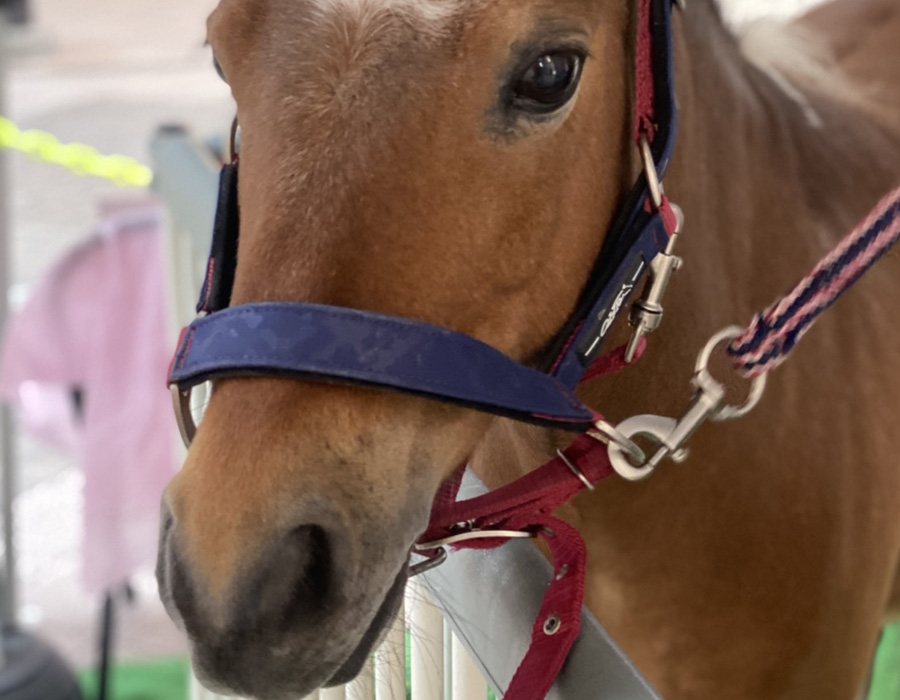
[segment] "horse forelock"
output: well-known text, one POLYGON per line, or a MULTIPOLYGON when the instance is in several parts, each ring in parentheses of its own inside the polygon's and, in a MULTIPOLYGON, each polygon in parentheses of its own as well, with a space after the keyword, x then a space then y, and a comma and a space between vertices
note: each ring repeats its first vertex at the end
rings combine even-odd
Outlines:
POLYGON ((282 298, 284 279, 304 279, 318 286, 337 264, 332 256, 349 254, 340 239, 353 225, 354 205, 379 162, 392 156, 393 149, 406 147, 406 139, 398 134, 437 82, 434 66, 453 54, 451 26, 466 0, 302 0, 296 3, 265 0, 253 4, 268 11, 257 34, 243 30, 237 3, 226 6, 216 39, 224 63, 239 62, 229 78, 237 99, 248 152, 242 167, 250 183, 246 188, 248 229, 244 254, 249 272, 239 275, 237 293, 251 286, 256 298, 282 298), (256 242, 250 230, 257 219, 268 232, 256 242), (302 251, 291 247, 300 243, 296 230, 305 231, 302 251), (285 270, 281 277, 263 273, 272 269, 285 270))

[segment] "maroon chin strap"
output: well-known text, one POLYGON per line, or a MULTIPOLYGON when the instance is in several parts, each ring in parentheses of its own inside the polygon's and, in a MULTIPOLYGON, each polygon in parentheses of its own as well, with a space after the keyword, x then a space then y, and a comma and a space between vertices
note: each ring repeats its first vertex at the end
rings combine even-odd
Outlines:
MULTIPOLYGON (((559 508, 614 474, 604 436, 588 433, 578 437, 569 447, 547 463, 511 484, 474 499, 458 502, 457 497, 465 469, 461 468, 437 495, 428 529, 421 537, 414 551, 438 562, 443 560, 445 545, 457 549, 494 549, 511 540, 510 532, 541 539, 548 545, 555 572, 533 627, 530 647, 514 676, 505 695, 508 700, 542 700, 550 690, 580 633, 582 608, 584 601, 587 550, 580 531, 552 514, 559 508)), ((614 374, 628 367, 623 346, 593 367, 590 379, 614 374)), ((639 356, 647 345, 641 344, 639 356)))

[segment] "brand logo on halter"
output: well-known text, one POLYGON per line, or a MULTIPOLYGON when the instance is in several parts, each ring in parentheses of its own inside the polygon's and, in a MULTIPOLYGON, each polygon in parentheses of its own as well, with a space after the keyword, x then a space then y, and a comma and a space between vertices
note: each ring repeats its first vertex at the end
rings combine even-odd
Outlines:
POLYGON ((618 317, 623 305, 635 287, 631 282, 622 287, 616 298, 613 302, 600 329, 600 336, 605 337, 609 331, 612 325, 618 317))
POLYGON ((617 278, 618 286, 618 292, 597 312, 591 329, 585 336, 579 349, 579 353, 582 364, 586 366, 595 360, 607 335, 611 330, 616 320, 620 315, 626 302, 637 286, 646 268, 643 258, 639 257, 625 262, 620 270, 617 278))

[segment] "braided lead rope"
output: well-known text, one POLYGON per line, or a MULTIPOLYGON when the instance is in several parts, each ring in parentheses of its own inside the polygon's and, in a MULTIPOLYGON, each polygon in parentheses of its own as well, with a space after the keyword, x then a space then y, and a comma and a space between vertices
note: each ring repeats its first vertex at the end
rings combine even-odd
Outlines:
POLYGON ((742 335, 729 345, 728 352, 739 373, 748 378, 764 375, 784 362, 799 341, 821 314, 831 306, 900 240, 900 187, 882 200, 876 208, 862 224, 850 234, 792 291, 754 319, 742 335))

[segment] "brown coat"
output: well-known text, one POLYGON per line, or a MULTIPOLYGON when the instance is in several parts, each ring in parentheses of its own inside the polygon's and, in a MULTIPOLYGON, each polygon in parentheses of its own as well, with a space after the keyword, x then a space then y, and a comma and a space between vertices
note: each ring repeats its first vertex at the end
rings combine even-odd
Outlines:
MULTIPOLYGON (((629 139, 633 4, 587 0, 223 0, 210 21, 210 40, 235 94, 244 131, 241 195, 243 227, 234 302, 276 299, 330 303, 419 318, 473 335, 526 362, 537 356, 569 315, 602 242, 600 238, 638 163, 629 139), (561 45, 582 47, 589 55, 576 104, 546 120, 525 118, 496 97, 523 55, 561 45)), ((900 472, 893 430, 900 405, 900 326, 896 323, 900 260, 894 253, 829 314, 774 376, 760 409, 742 422, 707 428, 696 436, 688 464, 667 466, 645 484, 608 483, 565 511, 590 544, 588 604, 667 700, 852 700, 860 689, 886 612, 900 559, 900 472)), ((427 520, 429 504, 441 480, 467 458, 494 485, 547 460, 561 436, 409 397, 274 379, 242 379, 219 383, 184 469, 168 490, 159 570, 163 597, 191 635, 195 660, 206 679, 261 698, 280 698, 348 678, 360 665, 398 602, 409 548, 427 520)), ((900 179, 900 9, 893 0, 843 0, 807 20, 832 40, 851 79, 877 88, 862 99, 808 86, 793 94, 744 58, 709 0, 693 0, 677 24, 677 77, 683 129, 667 190, 688 216, 680 252, 688 263, 671 287, 668 317, 638 369, 584 390, 588 401, 613 420, 648 412, 675 416, 684 409, 694 356, 714 331, 748 319, 796 281, 900 179)))

